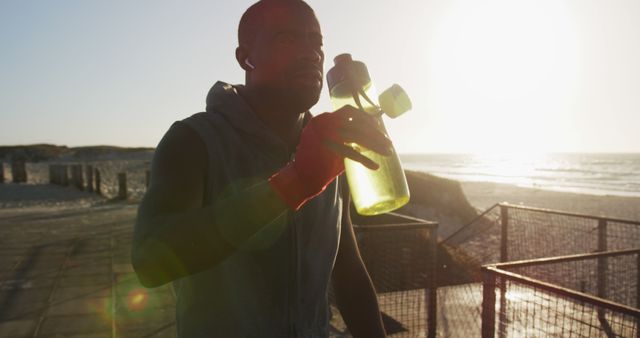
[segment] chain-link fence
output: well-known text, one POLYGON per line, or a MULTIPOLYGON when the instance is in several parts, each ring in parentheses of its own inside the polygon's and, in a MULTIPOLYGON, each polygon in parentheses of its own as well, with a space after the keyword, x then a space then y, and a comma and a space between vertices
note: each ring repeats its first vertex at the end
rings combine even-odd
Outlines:
MULTIPOLYGON (((422 222, 384 225, 368 225, 354 226, 360 252, 376 290, 385 328, 390 335, 400 337, 435 337, 436 331, 436 247, 437 223, 422 222)), ((332 325, 334 329, 334 336, 349 336, 345 324, 334 306, 332 325)))
POLYGON ((640 316, 638 288, 638 267, 640 263, 640 249, 590 254, 575 255, 488 265, 483 268, 482 337, 489 337, 584 337, 640 337, 640 316), (616 286, 610 285, 615 280, 616 286))
MULTIPOLYGON (((473 270, 469 273, 471 283, 455 285, 442 285, 438 290, 438 327, 443 336, 471 337, 480 335, 481 297, 482 290, 481 283, 480 266, 494 263, 528 259, 612 250, 635 249, 640 241, 640 222, 585 215, 506 204, 497 204, 490 208, 473 221, 439 243, 465 263, 461 268, 473 270)), ((611 294, 621 295, 626 288, 614 274, 600 274, 610 280, 606 287, 611 294)), ((621 261, 619 269, 624 269, 629 266, 630 262, 621 261)), ((556 271, 560 278, 564 278, 564 271, 556 271)), ((581 285, 573 286, 577 290, 581 290, 581 285)), ((612 269, 611 264, 605 266, 612 269)))

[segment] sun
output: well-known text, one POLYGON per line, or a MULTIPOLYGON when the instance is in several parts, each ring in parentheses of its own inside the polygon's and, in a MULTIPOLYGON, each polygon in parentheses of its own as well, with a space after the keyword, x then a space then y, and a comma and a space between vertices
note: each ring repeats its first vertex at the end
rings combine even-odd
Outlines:
POLYGON ((474 153, 508 153, 523 152, 537 154, 556 149, 570 139, 574 133, 570 116, 572 92, 576 87, 579 58, 577 38, 570 12, 561 1, 525 1, 491 0, 479 2, 469 1, 453 3, 437 25, 430 49, 430 72, 437 102, 435 109, 442 114, 443 134, 449 135, 456 149, 474 153))

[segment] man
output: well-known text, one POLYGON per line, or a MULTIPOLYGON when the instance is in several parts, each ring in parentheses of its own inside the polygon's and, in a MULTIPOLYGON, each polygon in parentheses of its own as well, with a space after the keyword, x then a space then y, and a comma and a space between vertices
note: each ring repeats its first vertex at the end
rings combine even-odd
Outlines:
POLYGON ((330 311, 327 301, 328 282, 332 279, 339 309, 354 337, 385 337, 374 289, 359 254, 348 212, 349 196, 346 181, 339 175, 344 171, 343 158, 348 157, 374 169, 378 166, 346 145, 355 142, 381 153, 389 152, 390 141, 376 129, 367 114, 350 107, 312 117, 307 111, 318 101, 322 86, 324 57, 321 31, 313 10, 301 0, 263 0, 250 7, 240 21, 236 60, 246 72, 246 85, 234 86, 218 82, 208 94, 206 111, 174 124, 158 145, 153 162, 150 187, 140 206, 135 231, 132 262, 140 281, 149 288, 173 282, 177 297, 177 329, 180 337, 327 337, 330 311))

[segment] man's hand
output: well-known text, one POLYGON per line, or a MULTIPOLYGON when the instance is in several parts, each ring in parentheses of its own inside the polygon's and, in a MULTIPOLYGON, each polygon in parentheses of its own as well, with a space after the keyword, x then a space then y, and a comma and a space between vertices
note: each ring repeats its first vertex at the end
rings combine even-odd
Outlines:
POLYGON ((361 257, 358 247, 350 216, 350 194, 348 185, 342 185, 343 209, 339 247, 332 273, 332 278, 336 303, 345 322, 353 337, 381 338, 386 337, 375 289, 361 257))
POLYGON ((344 171, 344 158, 348 158, 358 162, 370 169, 378 169, 378 164, 358 152, 349 144, 354 143, 384 155, 390 155, 391 141, 379 130, 374 119, 365 113, 351 106, 347 105, 332 113, 323 113, 311 119, 302 132, 296 154, 295 159, 269 179, 273 188, 292 209, 297 210, 307 201, 320 193, 339 175, 344 171))

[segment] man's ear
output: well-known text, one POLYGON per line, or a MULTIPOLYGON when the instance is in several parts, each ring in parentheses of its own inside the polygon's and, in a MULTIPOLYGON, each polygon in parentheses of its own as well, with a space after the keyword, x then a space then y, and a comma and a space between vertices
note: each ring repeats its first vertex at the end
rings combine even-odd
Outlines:
POLYGON ((240 46, 235 49, 236 59, 241 68, 246 71, 251 71, 252 69, 246 62, 246 61, 249 57, 248 49, 244 46, 240 46))

